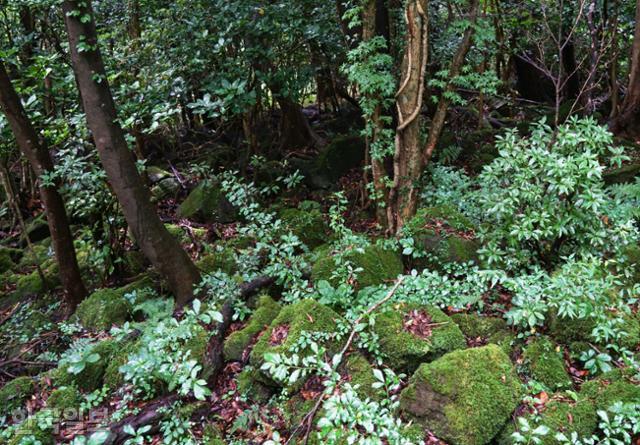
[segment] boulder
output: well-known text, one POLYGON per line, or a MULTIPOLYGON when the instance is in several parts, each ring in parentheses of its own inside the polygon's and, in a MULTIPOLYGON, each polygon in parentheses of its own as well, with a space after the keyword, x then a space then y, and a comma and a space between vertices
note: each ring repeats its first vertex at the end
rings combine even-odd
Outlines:
POLYGON ((178 215, 182 218, 192 219, 207 222, 230 223, 236 219, 236 211, 226 198, 219 185, 209 180, 204 180, 193 189, 178 208, 178 215))
POLYGON ((449 353, 430 363, 422 364, 413 375, 408 386, 401 393, 400 406, 403 413, 431 431, 438 437, 453 445, 486 445, 495 437, 507 422, 520 401, 521 384, 507 355, 497 345, 489 345, 482 347, 456 351, 449 353))
POLYGON ((297 236, 307 247, 312 248, 318 247, 327 241, 328 226, 317 204, 313 201, 303 201, 298 208, 286 208, 278 212, 278 216, 283 222, 287 230, 297 236))
POLYGON ((506 322, 503 318, 484 316, 473 313, 460 313, 451 315, 452 320, 456 323, 463 333, 469 343, 474 345, 495 344, 499 346, 508 354, 511 352, 511 344, 515 338, 514 334, 508 327, 506 322))
POLYGON ((450 317, 436 307, 413 304, 399 304, 377 316, 373 330, 379 339, 380 350, 387 358, 384 363, 396 371, 413 372, 421 363, 433 360, 447 353, 457 349, 462 349, 467 346, 464 335, 450 317))
POLYGON ((359 135, 346 135, 336 137, 320 152, 314 163, 315 170, 334 184, 339 179, 352 169, 361 167, 365 157, 366 144, 364 138, 359 135))
POLYGON ((562 350, 551 340, 547 336, 533 338, 526 346, 523 353, 523 357, 527 369, 532 379, 543 384, 548 388, 552 390, 571 388, 572 382, 568 373, 565 368, 562 350))
POLYGON ((18 409, 22 409, 27 400, 36 392, 36 384, 33 378, 24 376, 25 377, 19 377, 8 382, 0 390, 0 416, 10 416, 13 411, 18 409))
MULTIPOLYGON (((359 268, 363 269, 358 273, 356 287, 360 289, 370 286, 374 286, 395 280, 403 271, 403 266, 401 258, 397 252, 380 247, 376 245, 370 245, 361 252, 354 250, 345 254, 345 259, 353 264, 355 268, 359 268)), ((312 279, 316 282, 321 280, 325 280, 331 283, 335 287, 341 284, 332 275, 336 267, 335 260, 331 251, 327 249, 322 253, 320 253, 312 268, 312 279)))

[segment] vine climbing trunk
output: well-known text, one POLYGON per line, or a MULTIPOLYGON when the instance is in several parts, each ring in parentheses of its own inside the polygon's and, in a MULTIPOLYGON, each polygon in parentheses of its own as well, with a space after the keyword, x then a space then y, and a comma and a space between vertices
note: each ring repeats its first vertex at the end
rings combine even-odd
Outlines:
POLYGON ((387 213, 388 226, 392 232, 397 232, 403 225, 405 221, 415 213, 417 202, 417 189, 414 182, 420 177, 422 169, 420 138, 420 112, 422 108, 424 92, 425 74, 428 56, 428 17, 427 0, 415 0, 407 3, 405 11, 405 20, 407 25, 406 42, 406 48, 401 67, 402 76, 400 86, 396 95, 396 104, 398 116, 398 125, 396 129, 396 135, 394 159, 394 176, 393 185, 390 192, 387 213))
POLYGON ((68 35, 72 64, 79 84, 88 126, 92 133, 101 161, 111 185, 121 206, 123 213, 136 241, 145 255, 157 270, 167 278, 170 287, 176 298, 176 303, 181 306, 193 299, 193 285, 199 283, 200 275, 194 264, 178 242, 168 231, 158 216, 150 200, 150 194, 139 174, 121 128, 117 121, 117 114, 114 102, 107 80, 103 60, 99 49, 91 2, 87 0, 63 1, 62 6, 68 35))
MULTIPOLYGON (((43 202, 61 280, 64 290, 64 304, 68 311, 73 311, 78 304, 85 298, 87 292, 82 279, 75 252, 72 236, 67 217, 63 200, 55 185, 45 185, 39 180, 39 189, 41 198, 43 202)), ((0 106, 5 114, 16 140, 18 146, 28 160, 33 170, 38 178, 53 171, 53 163, 46 145, 40 139, 38 134, 27 115, 6 71, 4 63, 0 60, 0 106)))

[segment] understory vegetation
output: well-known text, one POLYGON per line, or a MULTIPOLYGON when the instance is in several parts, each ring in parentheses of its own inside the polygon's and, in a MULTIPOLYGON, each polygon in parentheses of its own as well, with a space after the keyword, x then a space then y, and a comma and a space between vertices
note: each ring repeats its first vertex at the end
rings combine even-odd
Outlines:
POLYGON ((439 445, 627 445, 640 443, 640 126, 640 25, 634 21, 635 5, 582 0, 570 3, 502 1, 177 1, 0 1, 0 198, 0 445, 288 444, 439 445))

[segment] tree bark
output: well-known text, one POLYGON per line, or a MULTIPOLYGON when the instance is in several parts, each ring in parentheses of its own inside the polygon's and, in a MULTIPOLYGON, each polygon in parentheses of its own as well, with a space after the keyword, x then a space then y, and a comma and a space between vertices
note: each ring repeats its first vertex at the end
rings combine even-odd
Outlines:
POLYGON ((121 128, 117 121, 117 113, 107 80, 103 61, 98 45, 97 34, 90 1, 64 1, 62 5, 69 41, 72 63, 80 88, 88 126, 93 135, 100 159, 111 185, 122 208, 123 213, 136 241, 145 255, 156 269, 168 279, 169 286, 176 297, 177 306, 181 306, 193 299, 193 288, 200 280, 199 272, 190 258, 178 242, 167 230, 158 216, 155 208, 150 201, 150 194, 139 174, 121 128))
POLYGON ((635 138, 640 137, 640 0, 637 0, 636 4, 635 27, 631 53, 631 65, 628 85, 626 93, 617 116, 613 121, 611 125, 611 129, 616 135, 635 138))
MULTIPOLYGON (((83 300, 87 293, 86 289, 83 283, 74 249, 73 241, 63 201, 55 186, 45 186, 40 182, 39 189, 45 210, 61 279, 65 293, 64 303, 68 311, 72 311, 83 300)), ((52 171, 53 164, 47 148, 38 135, 31 123, 13 86, 2 61, 0 61, 0 107, 4 112, 20 149, 29 161, 32 168, 38 178, 52 171)))

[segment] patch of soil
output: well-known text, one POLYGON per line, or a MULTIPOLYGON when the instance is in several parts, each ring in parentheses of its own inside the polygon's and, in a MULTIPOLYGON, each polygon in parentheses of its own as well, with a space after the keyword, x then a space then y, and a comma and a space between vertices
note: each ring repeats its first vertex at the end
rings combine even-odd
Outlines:
POLYGON ((416 310, 411 311, 404 316, 404 329, 414 335, 423 339, 428 339, 432 334, 432 329, 433 325, 431 316, 424 310, 416 310))
POLYGON ((483 337, 468 337, 467 340, 466 338, 468 347, 472 348, 479 347, 487 345, 488 341, 488 339, 483 337))
POLYGON ((306 400, 315 400, 322 395, 325 388, 322 378, 316 375, 314 375, 307 380, 300 391, 301 396, 306 400))
POLYGON ((269 346, 278 346, 284 343, 288 335, 289 329, 289 324, 284 324, 278 326, 273 329, 269 341, 269 346))

